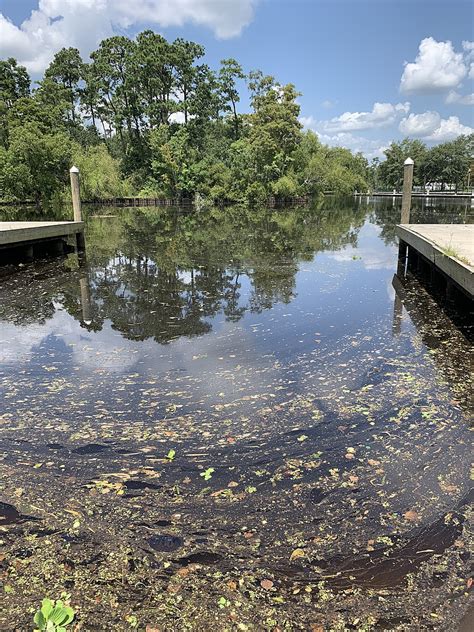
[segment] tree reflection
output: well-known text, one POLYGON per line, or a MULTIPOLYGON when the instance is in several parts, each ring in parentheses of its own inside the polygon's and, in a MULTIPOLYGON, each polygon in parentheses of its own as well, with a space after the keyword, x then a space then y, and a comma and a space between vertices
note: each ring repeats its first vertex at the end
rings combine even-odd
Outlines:
POLYGON ((39 287, 33 282, 28 297, 21 292, 22 307, 11 303, 7 310, 3 299, 0 309, 0 318, 18 323, 34 322, 42 322, 55 314, 54 302, 58 301, 87 330, 98 331, 106 320, 126 338, 136 340, 152 339, 163 344, 182 336, 197 336, 210 332, 212 319, 221 314, 226 321, 237 322, 247 312, 259 312, 270 308, 276 303, 290 303, 295 295, 295 277, 300 260, 311 260, 317 252, 340 249, 349 244, 356 245, 358 232, 364 221, 366 209, 350 203, 345 207, 327 200, 322 207, 282 211, 239 208, 181 212, 170 208, 151 208, 122 210, 115 216, 89 219, 87 230, 87 263, 85 269, 70 269, 67 261, 44 264, 49 270, 39 287))

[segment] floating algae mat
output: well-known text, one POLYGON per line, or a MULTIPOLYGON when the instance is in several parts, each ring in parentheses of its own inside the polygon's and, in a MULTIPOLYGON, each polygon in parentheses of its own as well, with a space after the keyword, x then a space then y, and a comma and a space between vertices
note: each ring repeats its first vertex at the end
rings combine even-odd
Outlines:
MULTIPOLYGON (((394 283, 397 264, 395 225, 400 212, 389 199, 375 202, 326 200, 312 208, 289 210, 213 209, 181 213, 173 209, 121 209, 87 219, 87 260, 81 267, 73 255, 3 269, 0 279, 0 581, 0 630, 31 630, 32 616, 44 597, 58 599, 66 592, 81 630, 333 630, 456 630, 469 615, 470 453, 469 423, 472 409, 472 331, 469 320, 431 296, 413 275, 394 283)), ((467 207, 442 205, 414 210, 414 221, 473 221, 467 207)))

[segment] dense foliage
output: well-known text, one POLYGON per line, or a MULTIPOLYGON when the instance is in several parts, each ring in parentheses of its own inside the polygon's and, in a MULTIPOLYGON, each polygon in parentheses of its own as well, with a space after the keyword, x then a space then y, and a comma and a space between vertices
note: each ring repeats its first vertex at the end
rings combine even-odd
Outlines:
POLYGON ((133 40, 121 35, 103 40, 85 63, 76 48, 61 49, 33 89, 27 71, 12 58, 0 62, 0 199, 33 199, 39 204, 65 195, 70 164, 77 163, 82 173, 83 195, 86 199, 130 195, 189 198, 198 197, 214 202, 264 202, 271 194, 283 199, 298 195, 311 195, 328 190, 343 194, 370 188, 400 187, 403 161, 409 153, 416 160, 416 183, 438 182, 461 185, 467 172, 472 139, 462 138, 429 150, 419 141, 394 142, 386 152, 387 160, 369 166, 362 154, 352 154, 348 149, 324 146, 313 132, 300 129, 298 93, 292 84, 282 85, 273 77, 256 70, 246 74, 235 59, 224 59, 216 72, 203 63, 204 47, 181 38, 172 42, 148 29, 133 40), (245 81, 250 102, 250 113, 238 112, 245 81))
MULTIPOLYGON (((382 163, 375 158, 369 168, 369 181, 374 190, 387 189, 401 189, 403 180, 403 170, 401 166, 408 156, 414 160, 414 185, 419 187, 444 190, 448 188, 457 190, 468 185, 468 174, 474 159, 474 134, 467 136, 460 136, 454 140, 429 148, 420 140, 405 139, 400 142, 394 142, 384 151, 386 158, 382 163)), ((471 186, 474 181, 471 176, 471 186)))
POLYGON ((302 131, 299 121, 298 94, 292 84, 281 85, 272 77, 255 70, 247 75, 235 59, 224 59, 216 72, 201 62, 205 50, 198 44, 180 39, 170 42, 148 29, 132 40, 121 35, 103 40, 86 64, 75 48, 63 49, 57 53, 37 87, 32 88, 28 72, 13 59, 0 62, 0 199, 33 198, 39 203, 61 195, 67 184, 67 170, 74 161, 82 171, 83 195, 87 198, 132 195, 186 197, 200 196, 215 202, 264 201, 270 194, 282 197, 316 193, 329 189, 344 193, 367 188, 367 161, 359 154, 355 156, 347 149, 323 147, 314 133, 302 131), (239 105, 245 81, 250 101, 251 113, 240 114, 239 105))

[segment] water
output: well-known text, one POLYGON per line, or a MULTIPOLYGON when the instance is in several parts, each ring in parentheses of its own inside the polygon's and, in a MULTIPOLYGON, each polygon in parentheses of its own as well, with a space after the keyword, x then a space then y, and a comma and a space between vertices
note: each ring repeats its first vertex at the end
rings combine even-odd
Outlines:
MULTIPOLYGON (((57 567, 56 579, 74 595, 88 624, 106 606, 88 599, 97 592, 113 602, 109 629, 118 629, 130 608, 145 622, 202 628, 213 625, 217 600, 239 601, 238 622, 270 626, 266 621, 332 624, 357 619, 379 629, 409 629, 408 624, 454 629, 467 604, 462 588, 467 571, 466 500, 469 489, 472 337, 471 325, 440 306, 414 278, 398 281, 395 225, 399 215, 399 200, 325 200, 315 208, 284 211, 227 209, 178 213, 175 209, 107 209, 108 216, 87 217, 87 265, 79 267, 76 256, 3 268, 0 283, 0 436, 3 447, 0 499, 24 516, 4 537, 8 554, 15 559, 33 535, 29 548, 36 572, 28 572, 28 587, 8 595, 8 610, 21 628, 26 607, 44 596, 45 585, 58 588, 44 567, 47 559, 57 567), (185 605, 178 606, 184 567, 189 573, 185 605), (156 585, 155 602, 143 600, 144 585, 156 585), (270 578, 273 583, 270 594, 258 582, 270 578), (69 562, 67 574, 62 569, 65 546, 69 562)), ((415 201, 414 222, 472 222, 474 215, 469 205, 415 201)))

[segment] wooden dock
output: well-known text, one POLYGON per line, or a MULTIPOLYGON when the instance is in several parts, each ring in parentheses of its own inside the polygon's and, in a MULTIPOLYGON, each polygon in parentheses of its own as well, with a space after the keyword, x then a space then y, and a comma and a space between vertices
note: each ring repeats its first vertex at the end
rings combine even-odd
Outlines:
POLYGON ((409 265, 427 263, 444 276, 449 290, 452 283, 472 299, 474 298, 474 225, 434 224, 399 224, 397 228, 397 234, 400 240, 400 257, 407 257, 409 265))
MULTIPOLYGON (((474 200, 474 194, 471 192, 447 192, 433 191, 426 193, 427 192, 411 191, 411 197, 415 198, 432 199, 459 200, 474 200)), ((358 192, 354 193, 354 197, 379 197, 402 198, 403 194, 402 192, 378 191, 374 191, 369 193, 362 193, 358 192)))
POLYGON ((10 221, 0 222, 0 251, 13 249, 23 251, 26 259, 32 259, 35 254, 35 249, 41 252, 51 247, 56 252, 61 252, 66 241, 74 239, 74 245, 81 251, 84 246, 84 223, 77 221, 10 221))

